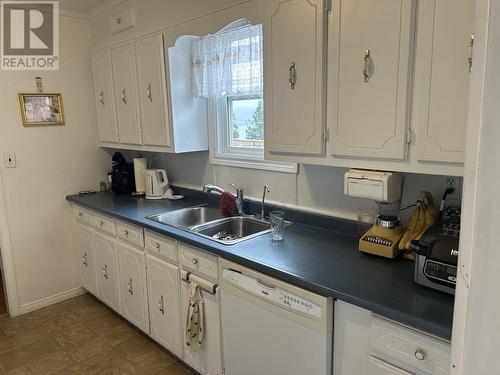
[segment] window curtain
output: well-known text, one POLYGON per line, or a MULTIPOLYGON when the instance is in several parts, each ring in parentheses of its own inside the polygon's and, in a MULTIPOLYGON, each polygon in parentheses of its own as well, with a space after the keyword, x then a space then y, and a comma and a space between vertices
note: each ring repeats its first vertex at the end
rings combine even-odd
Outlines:
POLYGON ((262 95, 263 90, 262 43, 262 25, 249 25, 230 30, 223 30, 217 34, 205 36, 194 42, 193 49, 193 95, 197 97, 204 97, 208 98, 229 96, 252 95, 262 95))

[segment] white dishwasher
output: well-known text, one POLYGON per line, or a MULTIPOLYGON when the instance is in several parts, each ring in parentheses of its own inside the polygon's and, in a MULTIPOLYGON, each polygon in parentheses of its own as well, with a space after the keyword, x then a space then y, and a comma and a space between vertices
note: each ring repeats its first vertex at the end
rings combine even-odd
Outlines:
POLYGON ((222 337, 225 368, 225 375, 331 375, 332 367, 332 344, 333 304, 332 300, 293 286, 231 262, 222 260, 221 307, 222 337))

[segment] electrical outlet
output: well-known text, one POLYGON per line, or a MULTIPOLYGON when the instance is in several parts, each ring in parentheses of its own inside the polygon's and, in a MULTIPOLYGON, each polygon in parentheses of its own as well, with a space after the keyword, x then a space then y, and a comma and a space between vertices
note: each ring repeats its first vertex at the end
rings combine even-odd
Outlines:
POLYGON ((7 168, 16 168, 17 166, 16 160, 16 156, 15 152, 5 152, 3 155, 4 163, 4 167, 7 168))
MULTIPOLYGON (((461 198, 461 193, 462 189, 461 184, 461 178, 459 177, 453 176, 449 176, 445 178, 445 183, 447 188, 449 187, 453 188, 453 192, 451 193, 447 196, 447 200, 453 201, 457 201, 459 205, 461 198)), ((458 204, 456 203, 454 202, 454 204, 458 204)))

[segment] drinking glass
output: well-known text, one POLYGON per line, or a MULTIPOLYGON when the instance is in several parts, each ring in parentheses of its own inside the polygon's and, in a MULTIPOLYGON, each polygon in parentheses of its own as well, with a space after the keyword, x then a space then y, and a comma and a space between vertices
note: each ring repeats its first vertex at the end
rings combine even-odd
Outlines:
POLYGON ((280 241, 284 238, 283 237, 284 212, 282 211, 271 211, 270 214, 270 220, 272 239, 274 241, 280 241))

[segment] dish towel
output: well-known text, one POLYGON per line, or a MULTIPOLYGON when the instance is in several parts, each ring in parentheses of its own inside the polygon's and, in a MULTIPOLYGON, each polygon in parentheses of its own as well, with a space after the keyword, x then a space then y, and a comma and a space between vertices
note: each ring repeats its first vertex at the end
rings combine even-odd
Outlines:
POLYGON ((185 337, 186 341, 186 344, 191 352, 196 351, 203 341, 204 337, 204 302, 198 284, 191 282, 189 289, 189 296, 186 327, 185 337))
POLYGON ((229 217, 234 216, 236 209, 236 197, 228 191, 224 191, 224 192, 221 197, 220 202, 220 208, 222 216, 227 217, 229 217))

